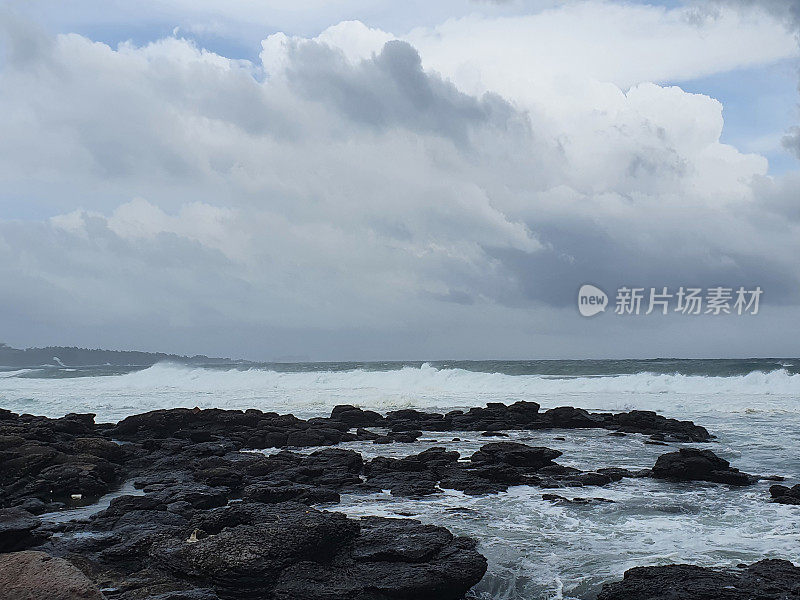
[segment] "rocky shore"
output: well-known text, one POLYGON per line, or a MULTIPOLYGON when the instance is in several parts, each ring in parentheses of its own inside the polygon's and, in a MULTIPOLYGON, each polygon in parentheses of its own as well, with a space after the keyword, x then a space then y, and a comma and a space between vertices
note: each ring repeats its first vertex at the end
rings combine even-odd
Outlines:
MULTIPOLYGON (((712 441, 709 431, 691 422, 669 419, 652 412, 594 413, 568 406, 542 411, 537 403, 521 402, 442 414, 403 409, 383 415, 351 406, 337 406, 329 417, 307 419, 256 410, 239 411, 187 409, 160 410, 129 417, 116 424, 96 424, 91 414, 71 414, 56 420, 0 410, 0 589, 14 590, 10 598, 102 598, 126 600, 208 600, 234 598, 334 600, 459 599, 481 580, 488 566, 475 540, 452 535, 447 529, 413 520, 376 517, 350 518, 334 510, 341 494, 367 494, 389 489, 392 495, 414 498, 455 490, 471 495, 495 494, 517 485, 539 486, 546 500, 559 503, 605 503, 601 488, 625 478, 651 477, 668 481, 702 481, 739 487, 755 483, 760 477, 738 471, 708 449, 684 446, 712 441), (651 468, 635 471, 606 464, 584 471, 558 463, 561 451, 502 440, 505 430, 607 429, 611 435, 644 434, 648 443, 684 443, 678 451, 663 454, 651 468), (352 440, 379 444, 412 442, 427 432, 481 432, 487 442, 469 457, 437 446, 400 458, 378 456, 366 461, 359 452, 331 446, 352 440), (65 509, 94 502, 123 485, 132 492, 114 497, 106 508, 74 521, 52 517, 65 509), (579 498, 570 493, 579 488, 588 488, 579 498), (242 452, 272 448, 274 453, 242 452)), ((786 561, 762 561, 733 574, 681 565, 628 570, 623 581, 605 586, 602 599, 747 598, 760 580, 759 599, 797 598, 798 569, 786 561), (669 596, 664 582, 696 580, 697 595, 669 596)), ((772 501, 794 504, 798 487, 772 486, 772 501)))

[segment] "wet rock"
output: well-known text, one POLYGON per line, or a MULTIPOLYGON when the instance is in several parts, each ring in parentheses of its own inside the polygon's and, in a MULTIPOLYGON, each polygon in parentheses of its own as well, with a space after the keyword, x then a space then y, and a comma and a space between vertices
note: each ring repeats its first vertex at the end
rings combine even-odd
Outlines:
POLYGON ((595 472, 588 472, 577 475, 575 479, 582 485, 587 486, 602 486, 613 482, 614 480, 611 475, 605 473, 595 472))
POLYGON ((228 502, 229 492, 224 488, 218 488, 196 483, 180 483, 178 484, 164 487, 160 489, 152 491, 152 498, 161 503, 167 505, 179 502, 185 502, 197 509, 208 509, 223 506, 228 502))
POLYGON ((208 536, 193 542, 178 538, 155 541, 150 552, 155 561, 179 576, 210 583, 219 597, 330 598, 459 598, 481 578, 486 568, 485 559, 476 552, 471 541, 453 538, 444 528, 422 525, 415 521, 367 518, 357 522, 336 513, 324 513, 293 503, 274 505, 247 503, 213 511, 198 524, 207 530, 208 536))
POLYGON ((315 429, 290 431, 287 436, 287 445, 297 447, 319 446, 338 443, 338 441, 329 440, 324 431, 315 429))
POLYGON ((652 470, 652 477, 680 481, 707 481, 727 484, 737 486, 745 486, 756 482, 757 478, 741 472, 737 469, 730 467, 729 462, 719 457, 709 450, 702 450, 694 448, 681 448, 678 452, 668 453, 660 456, 652 470))
POLYGON ((594 415, 583 409, 571 407, 558 407, 545 411, 542 416, 545 422, 553 427, 566 428, 590 428, 602 426, 603 422, 603 418, 598 415, 594 415))
POLYGON ((777 503, 793 505, 800 505, 800 484, 797 484, 790 488, 790 487, 782 485, 772 485, 769 490, 773 502, 777 503))
POLYGON ((603 468, 597 469, 597 472, 601 474, 606 475, 614 482, 622 480, 624 478, 631 477, 635 477, 638 475, 625 468, 612 467, 610 468, 603 468))
POLYGON ((98 513, 93 516, 94 520, 105 518, 118 518, 132 511, 147 510, 166 510, 167 504, 160 498, 154 495, 144 495, 140 496, 130 495, 124 495, 112 499, 107 509, 98 513))
POLYGON ((194 472, 195 479, 206 484, 211 487, 224 487, 233 490, 237 490, 241 488, 243 481, 243 475, 238 471, 232 468, 226 467, 216 467, 212 468, 202 469, 194 472))
POLYGON ((491 464, 496 464, 500 463, 515 467, 522 467, 535 470, 552 464, 552 459, 562 455, 560 451, 542 447, 534 447, 514 442, 497 442, 484 445, 479 451, 473 454, 470 460, 474 463, 491 464))
POLYGON ((374 518, 364 524, 364 546, 358 537, 352 555, 342 554, 333 563, 327 564, 305 561, 296 563, 282 572, 273 591, 275 600, 458 600, 484 576, 487 560, 475 551, 475 543, 465 538, 453 538, 448 541, 449 534, 439 533, 440 528, 429 527, 416 534, 413 529, 420 526, 416 521, 400 521, 398 526, 388 524, 392 520, 374 518), (374 526, 379 532, 388 526, 394 530, 394 539, 389 539, 382 535, 374 536, 368 531, 374 526))
POLYGON ((364 428, 359 427, 356 433, 357 439, 363 441, 372 441, 383 437, 379 434, 364 428))
POLYGON ((597 600, 787 600, 800 597, 800 568, 785 560, 763 560, 738 570, 725 570, 706 568, 689 565, 672 565, 656 567, 637 567, 626 571, 622 581, 604 585, 597 600))
MULTIPOLYGON (((563 407, 542 412, 537 403, 517 402, 442 414, 411 410, 396 411, 383 416, 351 406, 336 407, 329 417, 304 420, 271 412, 186 409, 156 411, 130 417, 115 425, 95 426, 92 415, 73 415, 57 420, 0 412, 0 507, 23 504, 38 512, 50 510, 68 494, 99 495, 130 479, 145 495, 116 498, 107 509, 87 520, 45 530, 64 534, 51 537, 41 548, 74 558, 118 600, 195 600, 256 598, 378 600, 459 598, 482 577, 487 565, 471 541, 452 537, 446 530, 409 521, 366 519, 360 522, 313 509, 309 505, 337 501, 340 494, 389 490, 396 496, 420 497, 454 488, 469 494, 496 493, 516 484, 555 487, 602 485, 638 474, 622 469, 599 469, 585 473, 553 462, 561 452, 505 441, 486 444, 468 460, 460 460, 459 453, 436 447, 402 459, 377 458, 365 463, 358 452, 329 447, 307 454, 284 449, 270 455, 240 451, 247 448, 327 446, 356 439, 389 443, 418 441, 424 431, 470 431, 500 438, 506 430, 593 427, 620 433, 631 430, 669 439, 702 435, 692 423, 669 420, 652 413, 616 415, 563 407), (382 427, 380 434, 364 428, 382 427)), ((575 497, 570 503, 597 501, 575 497)))
POLYGON ((365 465, 365 472, 369 475, 394 471, 411 472, 419 472, 444 467, 448 467, 456 463, 459 458, 459 452, 449 451, 442 447, 432 447, 418 454, 405 457, 401 459, 396 459, 385 457, 377 457, 365 465))
POLYGON ((371 427, 383 425, 384 421, 383 416, 376 412, 367 410, 367 411, 361 409, 350 405, 338 405, 333 408, 330 418, 346 424, 351 427, 371 427))
POLYGON ((160 590, 142 590, 142 594, 134 592, 117 596, 122 600, 219 600, 219 597, 213 589, 205 588, 200 589, 183 589, 160 592, 160 590))
POLYGON ((404 409, 387 413, 385 418, 387 423, 393 431, 409 431, 419 429, 430 431, 446 430, 448 426, 443 415, 438 413, 426 413, 412 409, 404 409))
POLYGON ((641 433, 651 435, 651 439, 658 441, 707 441, 711 439, 709 432, 704 428, 689 421, 683 421, 667 418, 652 411, 633 410, 626 413, 613 414, 608 417, 609 424, 613 424, 614 428, 621 432, 634 433, 641 433))
POLYGON ((41 524, 41 520, 30 513, 20 508, 9 508, 7 509, 0 509, 0 552, 10 552, 23 549, 34 545, 40 542, 41 538, 32 532, 41 524))
POLYGON ((13 600, 103 600, 103 596, 95 585, 77 568, 69 562, 60 558, 54 558, 42 552, 25 551, 0 555, 0 593, 4 599, 13 600))
POLYGON ((361 531, 354 543, 350 556, 356 561, 388 561, 421 562, 427 560, 440 551, 453 540, 452 534, 444 528, 431 525, 423 525, 418 521, 406 519, 390 519, 379 517, 365 517, 360 520, 361 531))
POLYGON ((555 494, 543 494, 541 499, 555 503, 572 504, 576 504, 583 505, 587 504, 610 503, 614 503, 614 501, 612 500, 599 497, 591 498, 581 497, 567 498, 563 496, 555 494))
POLYGON ((25 504, 27 508, 39 513, 54 509, 57 504, 67 502, 74 493, 89 499, 100 496, 118 482, 122 469, 119 463, 124 456, 118 445, 101 437, 95 430, 93 415, 68 415, 60 419, 54 419, 6 412, 0 423, 0 507, 25 504))
POLYGON ((85 454, 101 458, 111 462, 120 462, 123 457, 123 452, 120 445, 112 441, 96 437, 83 437, 74 439, 73 446, 76 454, 85 454))
POLYGON ((359 524, 338 513, 323 513, 299 504, 284 503, 275 505, 271 520, 223 528, 220 532, 191 543, 183 539, 173 538, 155 542, 150 549, 151 555, 156 562, 174 573, 192 580, 208 582, 221 594, 246 596, 261 593, 266 594, 275 582, 283 569, 302 560, 322 561, 331 556, 358 534, 359 524))
POLYGON ((399 482, 395 480, 388 485, 392 495, 406 497, 421 497, 434 494, 441 493, 436 481, 432 480, 415 480, 399 482))
POLYGON ((422 431, 392 431, 385 435, 380 436, 374 439, 373 443, 378 444, 401 443, 413 443, 422 435, 422 431))
POLYGON ((29 484, 23 491, 27 495, 32 495, 43 500, 62 500, 69 499, 73 494, 78 494, 87 499, 98 498, 111 489, 112 485, 117 482, 117 475, 115 469, 105 460, 86 455, 70 458, 67 464, 56 464, 41 470, 34 481, 29 484))
POLYGON ((305 504, 313 504, 329 502, 338 502, 341 496, 335 491, 330 489, 288 482, 284 482, 274 485, 258 484, 245 488, 242 499, 246 502, 279 503, 291 500, 305 504))

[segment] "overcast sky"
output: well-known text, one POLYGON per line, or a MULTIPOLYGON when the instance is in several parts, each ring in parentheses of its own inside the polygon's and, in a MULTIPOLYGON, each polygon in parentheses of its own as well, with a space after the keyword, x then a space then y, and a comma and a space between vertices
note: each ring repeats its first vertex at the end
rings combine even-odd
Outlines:
POLYGON ((167 351, 263 359, 299 355, 315 359, 555 358, 669 356, 800 356, 800 154, 798 76, 800 2, 793 0, 624 1, 236 0, 13 0, 0 3, 0 340, 20 347, 51 344, 167 351), (758 316, 614 315, 612 310, 587 320, 576 311, 576 289, 589 281, 613 295, 619 286, 760 286, 764 291, 758 316))

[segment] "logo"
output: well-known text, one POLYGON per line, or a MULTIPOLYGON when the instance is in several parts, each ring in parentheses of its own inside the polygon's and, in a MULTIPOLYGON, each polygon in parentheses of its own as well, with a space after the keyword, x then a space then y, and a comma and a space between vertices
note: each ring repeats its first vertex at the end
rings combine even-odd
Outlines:
MULTIPOLYGON (((617 315, 650 315, 654 313, 664 315, 675 313, 686 315, 759 315, 761 297, 764 292, 759 285, 749 290, 743 286, 737 288, 719 286, 706 288, 681 286, 676 289, 665 286, 648 288, 623 286, 617 289, 613 311, 617 315)), ((606 310, 609 304, 608 296, 602 289, 590 284, 583 284, 578 291, 578 310, 583 317, 591 317, 606 310)))
POLYGON ((608 297, 604 291, 593 285, 589 284, 585 284, 580 287, 578 294, 578 308, 581 315, 585 317, 590 317, 604 311, 608 304, 608 297))

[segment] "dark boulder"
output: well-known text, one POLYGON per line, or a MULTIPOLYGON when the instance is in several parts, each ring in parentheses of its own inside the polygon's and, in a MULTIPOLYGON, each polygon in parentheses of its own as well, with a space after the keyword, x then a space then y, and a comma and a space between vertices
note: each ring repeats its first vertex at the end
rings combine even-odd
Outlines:
POLYGON ((40 519, 34 516, 30 513, 20 508, 10 508, 6 509, 0 509, 0 552, 10 552, 23 549, 34 545, 41 541, 41 538, 33 533, 33 530, 37 528, 41 523, 40 519))
POLYGON ((702 450, 694 448, 681 448, 678 452, 668 453, 660 456, 652 470, 652 477, 677 481, 707 481, 738 486, 745 486, 756 482, 757 478, 741 472, 737 469, 730 467, 729 462, 719 457, 709 450, 702 450))
POLYGON ((560 495, 548 493, 542 495, 542 499, 557 504, 571 504, 578 505, 614 503, 613 500, 597 497, 593 498, 579 497, 575 497, 571 499, 560 495))
POLYGON ((346 424, 351 427, 364 427, 379 426, 385 422, 383 416, 376 412, 367 410, 367 411, 361 409, 350 405, 338 405, 333 408, 330 419, 338 421, 346 424))
POLYGON ((289 501, 294 501, 309 505, 328 502, 339 502, 340 496, 336 491, 326 488, 306 485, 289 482, 280 482, 272 485, 266 484, 258 484, 246 487, 243 494, 243 501, 248 502, 259 502, 271 504, 289 501))
POLYGON ((800 598, 800 568, 785 560, 763 560, 741 569, 733 570, 712 569, 689 565, 673 565, 654 567, 637 567, 626 571, 622 581, 604 585, 597 600, 787 600, 800 598))
POLYGON ((73 446, 76 454, 84 454, 98 457, 110 462, 120 462, 123 457, 123 451, 120 445, 112 441, 97 437, 83 437, 74 439, 73 446))
POLYGON ((241 488, 244 477, 239 471, 233 468, 221 466, 198 470, 194 472, 195 479, 212 487, 224 487, 233 490, 237 490, 241 488))
POLYGON ((358 534, 359 523, 337 513, 322 513, 301 504, 284 503, 273 505, 274 511, 265 513, 272 519, 253 523, 226 527, 217 533, 194 541, 172 538, 155 542, 150 549, 151 555, 156 562, 177 575, 196 581, 209 583, 222 595, 241 597, 268 593, 283 569, 302 560, 325 561, 358 534))
POLYGON ((486 570, 486 559, 476 551, 474 542, 464 538, 454 538, 442 528, 422 525, 415 521, 370 518, 362 520, 362 534, 356 538, 351 553, 343 552, 330 564, 305 561, 296 563, 283 571, 273 591, 275 600, 460 600, 469 589, 481 580, 486 570))
POLYGON ((544 412, 542 416, 545 422, 553 427, 564 428, 585 428, 602 427, 603 419, 601 416, 592 414, 583 409, 571 407, 557 407, 544 412))
POLYGON ((379 517, 365 517, 360 520, 361 531, 354 543, 351 553, 352 558, 358 561, 388 561, 421 562, 427 560, 440 551, 453 540, 453 536, 446 528, 430 525, 423 525, 417 521, 408 519, 391 519, 379 517))
POLYGON ((403 430, 401 431, 391 431, 386 434, 373 439, 373 443, 378 444, 401 443, 413 443, 422 435, 422 431, 416 430, 403 430))
POLYGON ((610 425, 622 432, 650 434, 652 440, 657 442, 674 441, 687 441, 703 442, 711 439, 709 432, 704 428, 689 421, 682 421, 667 418, 652 411, 633 410, 626 413, 610 415, 610 425))
POLYGON ((534 447, 514 442, 497 442, 483 445, 480 450, 471 456, 471 463, 496 464, 500 463, 514 467, 523 467, 527 469, 536 470, 551 464, 553 459, 562 455, 560 451, 542 447, 534 447))
POLYGON ((782 485, 772 485, 769 490, 773 502, 777 503, 793 505, 800 505, 800 484, 796 484, 792 488, 782 485))

